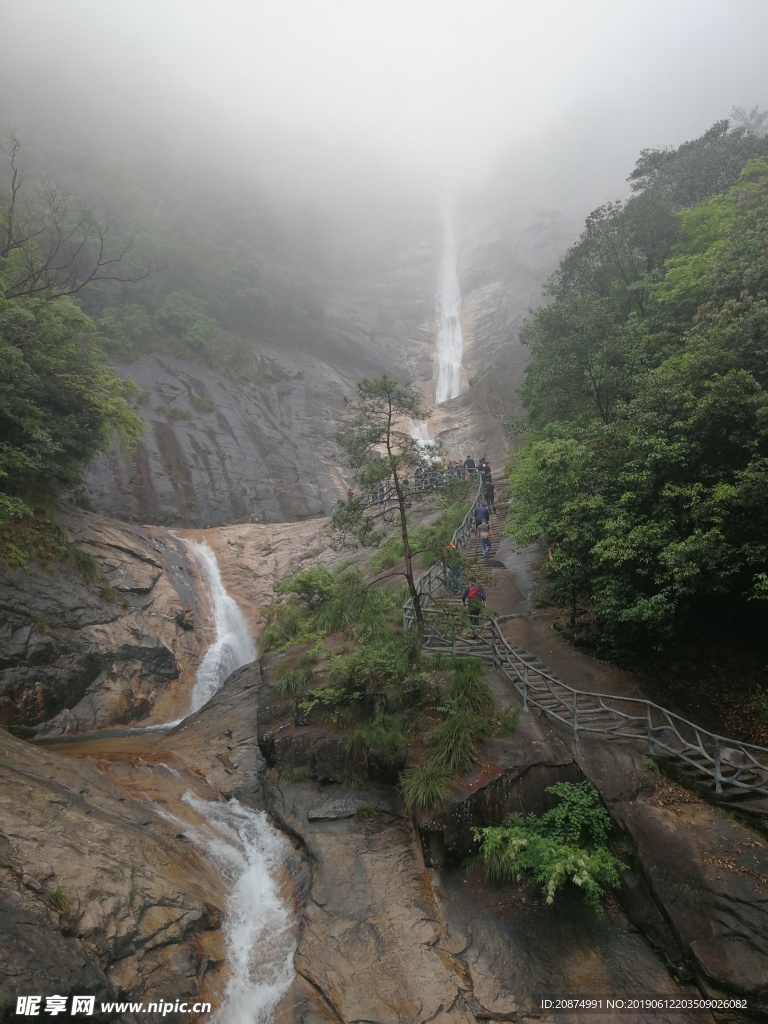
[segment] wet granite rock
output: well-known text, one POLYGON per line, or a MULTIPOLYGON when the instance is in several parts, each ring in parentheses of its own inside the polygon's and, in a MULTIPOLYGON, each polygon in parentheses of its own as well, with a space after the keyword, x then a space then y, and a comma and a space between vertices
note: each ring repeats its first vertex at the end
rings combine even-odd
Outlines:
POLYGON ((298 978, 276 1011, 276 1022, 348 1022, 375 1021, 379 1024, 402 1024, 406 1021, 434 1021, 443 1024, 475 1024, 477 1019, 466 1000, 472 984, 461 958, 461 949, 444 927, 429 872, 425 869, 412 829, 400 817, 395 795, 384 787, 367 789, 361 798, 376 808, 374 815, 361 822, 354 817, 314 818, 318 805, 348 801, 345 789, 310 783, 288 783, 266 777, 265 796, 268 811, 291 834, 300 837, 313 864, 313 881, 295 961, 298 978))
POLYGON ((206 644, 206 634, 194 574, 183 542, 165 531, 127 526, 86 512, 67 511, 61 519, 77 548, 93 558, 102 578, 89 581, 69 566, 59 565, 53 575, 32 564, 27 571, 0 571, 0 725, 19 731, 36 727, 48 733, 78 731, 150 718, 191 685, 197 663, 206 644))
POLYGON ((646 764, 642 745, 617 742, 609 743, 585 736, 579 743, 578 762, 586 777, 597 787, 632 851, 638 879, 630 890, 627 906, 632 920, 645 930, 670 961, 690 970, 703 990, 719 996, 733 995, 748 998, 750 1012, 768 1013, 768 844, 753 831, 727 816, 717 807, 683 791, 665 799, 656 792, 657 776, 646 764))
MULTIPOLYGON (((204 973, 224 955, 220 928, 225 898, 222 883, 195 847, 176 838, 177 827, 166 824, 144 805, 126 797, 89 764, 22 741, 0 729, 0 1020, 11 1016, 18 995, 80 992, 113 999, 124 992, 137 1001, 162 994, 167 1001, 196 995, 202 991, 204 973)), ((153 1015, 144 1015, 141 1024, 149 1024, 153 1015)))

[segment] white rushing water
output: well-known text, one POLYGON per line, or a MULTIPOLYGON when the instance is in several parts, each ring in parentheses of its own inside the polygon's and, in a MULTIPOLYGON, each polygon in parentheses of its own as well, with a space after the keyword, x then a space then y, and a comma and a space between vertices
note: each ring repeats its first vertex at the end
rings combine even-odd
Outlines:
POLYGON ((420 446, 425 447, 434 443, 430 435, 429 428, 427 422, 422 420, 416 420, 410 419, 410 435, 418 442, 420 446))
POLYGON ((444 217, 444 238, 438 296, 438 331, 436 351, 436 388, 435 399, 437 404, 458 396, 461 389, 461 375, 463 340, 459 314, 461 301, 457 271, 456 241, 451 217, 447 213, 444 217))
POLYGON ((289 905, 279 889, 278 878, 290 851, 288 840, 271 825, 265 813, 252 810, 233 799, 228 802, 205 801, 188 792, 182 799, 206 819, 206 826, 194 827, 160 809, 160 815, 183 827, 184 831, 215 863, 230 885, 224 928, 230 977, 225 990, 223 1002, 212 1019, 212 1024, 272 1024, 274 1010, 294 978, 293 960, 296 944, 289 905))
POLYGON ((215 554, 205 542, 197 542, 186 540, 186 544, 198 560, 205 566, 207 577, 215 631, 214 640, 199 665, 191 696, 189 715, 199 710, 218 690, 230 674, 238 668, 253 661, 256 656, 256 648, 243 612, 223 586, 215 554))

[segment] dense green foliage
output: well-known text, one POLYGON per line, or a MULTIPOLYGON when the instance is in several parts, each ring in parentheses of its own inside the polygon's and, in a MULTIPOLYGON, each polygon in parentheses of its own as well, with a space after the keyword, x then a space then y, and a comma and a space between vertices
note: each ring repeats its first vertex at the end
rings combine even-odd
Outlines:
POLYGON ((116 159, 96 159, 85 150, 66 152, 46 148, 47 139, 21 139, 6 131, 0 138, 0 253, 2 292, 7 298, 76 295, 84 310, 93 317, 112 357, 127 362, 145 353, 163 351, 205 363, 229 374, 246 377, 255 373, 256 342, 283 343, 301 336, 324 337, 323 286, 307 269, 307 255, 319 259, 311 238, 316 225, 306 224, 286 209, 287 198, 276 201, 275 186, 255 185, 252 178, 213 182, 199 154, 194 166, 158 147, 151 153, 138 147, 116 159))
POLYGON ((139 436, 141 424, 126 402, 132 387, 118 378, 108 366, 92 321, 67 298, 49 302, 39 299, 0 300, 0 521, 29 514, 37 498, 49 495, 57 481, 72 483, 86 461, 107 448, 115 429, 127 444, 139 436))
POLYGON ((592 637, 616 650, 663 645, 677 629, 694 629, 754 610, 768 564, 768 168, 768 140, 722 122, 701 138, 670 152, 644 151, 631 180, 638 194, 624 204, 611 204, 593 213, 581 238, 568 252, 548 289, 550 303, 530 316, 521 333, 533 356, 522 392, 529 407, 530 441, 512 462, 512 534, 522 542, 544 535, 552 549, 547 568, 553 598, 571 606, 575 624, 577 603, 586 606, 592 637))
POLYGON ((546 789, 560 798, 559 804, 541 816, 512 814, 504 825, 475 830, 475 837, 480 843, 480 857, 488 876, 494 881, 507 885, 527 878, 540 884, 547 903, 552 905, 557 891, 569 880, 581 888, 586 902, 602 916, 603 911, 601 902, 607 888, 617 888, 619 883, 618 872, 622 866, 613 855, 607 845, 611 827, 610 816, 601 804, 598 792, 587 783, 559 783, 546 789))
POLYGON ((284 650, 287 659, 277 672, 275 687, 280 696, 295 698, 301 714, 315 716, 348 733, 347 745, 351 779, 364 780, 372 765, 395 771, 403 767, 411 742, 421 753, 401 775, 401 790, 408 809, 434 813, 445 803, 457 776, 468 770, 476 759, 478 744, 498 730, 507 733, 517 725, 515 716, 507 713, 499 723, 482 660, 423 653, 412 645, 413 635, 400 632, 399 625, 406 588, 382 589, 367 584, 360 573, 347 565, 333 571, 315 564, 279 584, 275 603, 267 610, 269 624, 262 637, 263 650, 284 650), (447 673, 451 681, 447 691, 434 673, 447 673))

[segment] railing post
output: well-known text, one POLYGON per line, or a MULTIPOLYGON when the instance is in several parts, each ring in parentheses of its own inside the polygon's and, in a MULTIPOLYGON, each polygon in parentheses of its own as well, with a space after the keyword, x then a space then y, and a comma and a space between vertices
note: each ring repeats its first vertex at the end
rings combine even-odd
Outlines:
POLYGON ((528 667, 529 666, 525 665, 523 676, 523 686, 524 684, 523 698, 524 702, 523 707, 523 712, 529 712, 528 699, 528 667))
POLYGON ((715 776, 715 793, 719 795, 722 791, 721 755, 720 744, 719 738, 715 738, 714 762, 715 776))
POLYGON ((573 720, 573 731, 574 739, 578 740, 578 716, 577 693, 575 689, 573 692, 572 708, 573 720))
POLYGON ((653 755, 655 746, 654 735, 654 728, 652 722, 652 717, 650 704, 646 704, 646 716, 648 736, 647 751, 648 755, 653 755))

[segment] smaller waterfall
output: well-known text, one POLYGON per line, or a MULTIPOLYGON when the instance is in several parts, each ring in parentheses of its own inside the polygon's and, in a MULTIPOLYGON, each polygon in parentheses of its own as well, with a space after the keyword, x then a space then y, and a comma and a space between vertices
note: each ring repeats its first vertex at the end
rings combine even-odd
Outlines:
POLYGON ((438 299, 438 329, 436 359, 436 383, 435 402, 440 404, 459 395, 461 390, 461 379, 463 340, 459 313, 461 300, 457 271, 457 260, 455 236, 450 216, 446 214, 444 218, 445 224, 438 299))
POLYGON ((413 439, 417 441, 420 446, 425 447, 434 443, 430 435, 429 428, 427 422, 422 420, 410 420, 410 433, 413 439))
POLYGON ((214 641, 205 654, 198 668, 195 683, 192 690, 189 714, 199 710, 218 690, 231 673, 240 667, 253 661, 256 656, 256 648, 243 612, 223 586, 215 554, 205 542, 186 541, 189 548, 206 569, 215 629, 214 641))
POLYGON ((294 979, 293 958, 296 946, 289 903, 280 893, 278 879, 290 849, 287 839, 270 824, 265 813, 251 810, 232 798, 228 803, 205 801, 188 792, 181 799, 206 819, 207 825, 195 827, 160 809, 161 817, 172 820, 215 862, 230 885, 224 929, 230 978, 225 990, 223 1003, 214 1016, 211 1024, 272 1024, 274 1010, 294 979))

